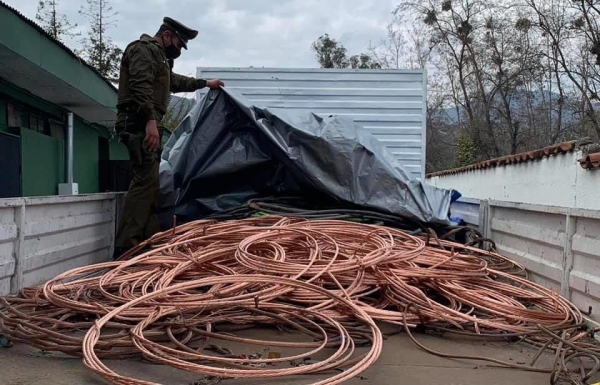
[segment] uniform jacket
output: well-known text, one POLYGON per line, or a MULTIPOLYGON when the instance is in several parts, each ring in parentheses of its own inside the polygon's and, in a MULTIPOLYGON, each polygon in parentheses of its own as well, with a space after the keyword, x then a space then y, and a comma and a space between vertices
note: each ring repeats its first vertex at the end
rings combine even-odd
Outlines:
MULTIPOLYGON (((206 86, 206 81, 177 74, 173 72, 162 46, 147 34, 143 34, 139 39, 129 44, 124 51, 120 68, 119 90, 117 107, 120 115, 127 114, 134 114, 136 122, 144 127, 146 122, 153 119, 160 122, 167 110, 170 93, 191 92, 206 86)), ((117 118, 117 126, 122 119, 117 118)))

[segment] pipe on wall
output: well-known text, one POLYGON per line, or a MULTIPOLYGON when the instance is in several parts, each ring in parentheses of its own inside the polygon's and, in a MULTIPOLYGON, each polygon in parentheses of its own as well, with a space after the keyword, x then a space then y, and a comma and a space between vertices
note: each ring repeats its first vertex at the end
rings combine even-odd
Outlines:
POLYGON ((69 112, 66 130, 67 131, 66 140, 67 144, 66 149, 66 183, 60 183, 58 187, 58 191, 59 195, 75 195, 79 193, 78 184, 74 182, 74 174, 73 170, 74 160, 74 142, 73 138, 74 134, 74 116, 72 112, 69 112))
POLYGON ((73 183, 73 113, 69 111, 68 115, 67 136, 68 139, 67 144, 67 183, 73 183))

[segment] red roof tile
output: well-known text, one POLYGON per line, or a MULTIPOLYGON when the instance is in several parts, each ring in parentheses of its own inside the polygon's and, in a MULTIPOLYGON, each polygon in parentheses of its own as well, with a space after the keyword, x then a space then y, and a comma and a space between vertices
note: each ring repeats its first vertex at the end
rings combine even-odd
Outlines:
POLYGON ((600 168, 600 153, 594 153, 588 155, 583 158, 579 159, 579 162, 581 166, 585 169, 595 169, 600 168))
MULTIPOLYGON (((474 170, 485 169, 500 166, 516 164, 537 160, 546 157, 559 154, 571 152, 576 148, 577 141, 568 141, 540 149, 522 153, 488 160, 463 167, 427 174, 427 178, 438 176, 457 174, 474 170)), ((593 159, 592 162, 598 162, 597 166, 593 167, 600 167, 600 153, 589 155, 587 158, 593 159)), ((579 161, 583 165, 582 161, 586 161, 586 158, 579 161)))

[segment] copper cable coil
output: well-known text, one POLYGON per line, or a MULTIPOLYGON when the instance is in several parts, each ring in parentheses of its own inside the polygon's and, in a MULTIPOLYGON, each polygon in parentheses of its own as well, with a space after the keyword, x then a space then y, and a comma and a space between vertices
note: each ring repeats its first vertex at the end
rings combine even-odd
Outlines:
MULTIPOLYGON (((220 222, 202 220, 188 223, 158 234, 130 251, 119 260, 69 270, 38 287, 24 289, 18 297, 0 298, 0 332, 11 339, 50 351, 59 351, 83 358, 85 365, 110 381, 119 384, 146 384, 150 382, 124 378, 106 368, 99 359, 137 355, 184 370, 224 377, 267 377, 324 371, 334 368, 351 368, 321 383, 337 383, 363 372, 381 352, 381 333, 373 321, 386 322, 412 328, 418 325, 477 335, 519 335, 523 340, 546 349, 556 349, 559 343, 556 338, 548 344, 548 331, 564 330, 575 335, 583 320, 581 312, 567 300, 549 290, 526 279, 524 267, 496 253, 428 236, 414 236, 396 229, 336 220, 311 220, 283 217, 266 216, 257 218, 220 222), (208 340, 233 338, 215 330, 232 325, 286 324, 320 341, 305 344, 306 349, 339 349, 322 363, 287 370, 248 368, 249 360, 212 356, 203 353, 208 340), (371 345, 370 353, 362 357, 352 357, 356 344, 371 345), (100 333, 102 328, 116 331, 100 333)), ((563 362, 568 363, 573 357, 563 354, 563 362)), ((593 347, 581 344, 589 354, 593 347)))

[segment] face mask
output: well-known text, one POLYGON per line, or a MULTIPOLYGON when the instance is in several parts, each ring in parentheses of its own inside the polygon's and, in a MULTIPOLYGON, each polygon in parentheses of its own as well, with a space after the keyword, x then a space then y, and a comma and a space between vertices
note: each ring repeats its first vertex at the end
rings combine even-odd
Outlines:
POLYGON ((178 58, 181 54, 181 50, 176 47, 173 43, 171 37, 171 43, 169 46, 165 47, 166 55, 168 59, 174 59, 178 58))

